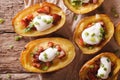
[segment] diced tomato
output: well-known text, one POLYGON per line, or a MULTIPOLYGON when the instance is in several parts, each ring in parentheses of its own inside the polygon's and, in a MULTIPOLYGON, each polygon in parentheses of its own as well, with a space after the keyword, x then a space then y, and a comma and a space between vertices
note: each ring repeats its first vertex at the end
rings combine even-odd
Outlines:
POLYGON ((90 80, 97 80, 94 74, 92 73, 88 73, 88 76, 90 80))
POLYGON ((57 24, 58 20, 59 22, 61 18, 61 16, 57 14, 50 14, 52 15, 54 20, 53 23, 53 24, 57 24))
POLYGON ((53 47, 54 45, 54 43, 52 42, 48 42, 48 46, 50 47, 53 47))
POLYGON ((22 25, 26 27, 28 26, 28 22, 27 22, 23 19, 22 18, 21 23, 22 25))
POLYGON ((48 6, 43 6, 43 7, 38 9, 37 11, 38 13, 42 13, 49 14, 50 12, 50 7, 48 6))
POLYGON ((32 63, 33 66, 39 68, 41 67, 41 64, 39 63, 32 63))
POLYGON ((59 53, 61 54, 57 57, 61 59, 62 58, 66 55, 65 51, 63 50, 59 53))
POLYGON ((79 44, 80 46, 84 46, 84 43, 82 38, 79 39, 79 44))
POLYGON ((33 19, 33 15, 32 14, 28 14, 30 15, 27 15, 26 19, 29 21, 31 21, 33 19))

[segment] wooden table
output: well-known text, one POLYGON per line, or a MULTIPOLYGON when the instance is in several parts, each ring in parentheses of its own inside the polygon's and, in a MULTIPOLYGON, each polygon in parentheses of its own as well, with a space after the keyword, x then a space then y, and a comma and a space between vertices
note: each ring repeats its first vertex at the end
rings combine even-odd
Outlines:
MULTIPOLYGON (((76 46, 76 56, 74 60, 71 64, 64 68, 60 70, 53 72, 45 74, 33 73, 28 72, 24 70, 19 61, 20 54, 23 49, 24 46, 30 41, 41 37, 33 38, 29 37, 25 37, 21 40, 19 41, 15 41, 15 36, 17 35, 14 31, 11 24, 11 21, 14 15, 19 11, 23 9, 24 5, 24 4, 23 0, 0 0, 0 18, 6 19, 4 20, 6 21, 2 24, 0 24, 0 80, 8 80, 6 79, 13 80, 41 80, 41 75, 43 80, 79 80, 79 71, 83 64, 97 54, 93 55, 85 55, 81 54, 81 52, 76 46), (10 46, 14 46, 12 50, 10 47, 10 46)), ((81 17, 92 15, 96 13, 105 13, 109 15, 112 19, 115 24, 119 21, 119 18, 113 18, 111 12, 110 14, 110 9, 107 8, 110 7, 111 9, 112 5, 113 5, 117 7, 117 9, 120 8, 120 6, 116 6, 120 4, 117 3, 118 0, 110 1, 112 0, 106 0, 102 6, 104 9, 104 11, 102 11, 101 7, 96 10, 95 11, 85 15, 77 15, 78 16, 83 16, 81 17), (114 4, 115 3, 117 4, 114 4)), ((114 39, 112 39, 111 42, 106 45, 100 52, 105 51, 109 51, 114 52, 112 51, 116 50, 116 45, 118 47, 115 43, 114 39), (113 43, 114 41, 114 44, 113 43)), ((51 35, 49 36, 54 36, 57 32, 51 35)), ((66 36, 66 38, 70 39, 71 41, 71 38, 66 36)), ((59 31, 61 31, 65 28, 63 28, 59 31)), ((120 13, 120 10, 117 12, 120 13)), ((72 13, 72 15, 75 15, 75 14, 72 13)), ((66 23, 66 25, 68 24, 70 23, 66 23)), ((118 56, 120 55, 118 54, 117 54, 118 56)), ((61 35, 56 35, 59 36, 61 35)), ((120 78, 118 79, 119 80, 120 80, 120 78)))

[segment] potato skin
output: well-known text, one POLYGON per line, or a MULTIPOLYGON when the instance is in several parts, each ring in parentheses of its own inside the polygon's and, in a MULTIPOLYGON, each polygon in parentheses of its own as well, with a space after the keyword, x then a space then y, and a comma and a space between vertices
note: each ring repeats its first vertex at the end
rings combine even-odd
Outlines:
POLYGON ((70 0, 63 0, 65 5, 73 12, 77 14, 85 14, 90 12, 94 10, 100 6, 104 1, 105 0, 98 0, 98 3, 96 4, 89 4, 85 6, 81 6, 77 9, 72 6, 70 2, 70 0))
POLYGON ((35 40, 34 40, 30 42, 26 45, 24 50, 22 52, 20 57, 20 61, 22 65, 27 71, 32 72, 45 73, 55 71, 65 67, 66 66, 72 62, 75 56, 75 48, 73 44, 68 40, 63 38, 55 37, 53 38, 43 38, 35 40), (49 68, 48 70, 44 71, 35 67, 32 66, 32 61, 31 63, 32 59, 32 58, 30 54, 33 50, 34 48, 38 46, 42 46, 43 48, 47 48, 48 42, 52 42, 56 44, 59 44, 60 45, 63 50, 64 48, 65 53, 66 51, 66 56, 62 59, 53 61, 53 63, 49 68))
POLYGON ((115 29, 115 35, 114 36, 116 41, 119 46, 120 46, 120 23, 118 23, 115 29))
POLYGON ((112 69, 113 71, 113 75, 106 80, 117 80, 118 75, 120 68, 120 60, 114 53, 108 52, 103 52, 99 54, 90 60, 86 62, 80 70, 79 74, 80 78, 80 80, 85 80, 87 77, 87 73, 90 65, 94 64, 96 60, 97 61, 98 60, 103 56, 110 58, 110 59, 115 65, 114 69, 112 69))
POLYGON ((65 13, 63 12, 61 8, 52 3, 44 2, 43 3, 37 4, 36 4, 25 9, 17 13, 17 15, 13 18, 12 23, 14 30, 17 34, 24 36, 36 37, 37 36, 43 36, 51 33, 56 31, 62 27, 63 27, 64 24, 66 19, 65 13), (36 11, 43 6, 49 6, 51 9, 50 13, 55 14, 57 14, 61 16, 61 20, 58 22, 59 23, 46 30, 41 32, 37 31, 33 31, 25 33, 24 30, 25 29, 21 23, 19 22, 28 15, 31 14, 36 15, 36 11))
POLYGON ((86 17, 81 20, 76 27, 76 29, 75 29, 73 38, 75 42, 81 50, 82 50, 83 54, 94 54, 100 50, 109 42, 112 37, 114 33, 114 26, 112 22, 108 16, 104 14, 97 14, 94 16, 86 17), (104 40, 99 44, 101 45, 96 46, 92 49, 87 48, 89 47, 79 45, 79 40, 83 30, 88 26, 88 24, 95 22, 97 22, 98 21, 103 21, 105 25, 106 29, 105 40, 104 40))

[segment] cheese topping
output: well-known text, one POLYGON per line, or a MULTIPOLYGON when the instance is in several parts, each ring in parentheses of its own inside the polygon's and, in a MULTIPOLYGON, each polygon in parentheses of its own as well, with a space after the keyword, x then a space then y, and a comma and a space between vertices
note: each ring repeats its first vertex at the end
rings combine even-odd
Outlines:
POLYGON ((45 62, 49 62, 53 60, 57 55, 56 55, 58 51, 56 48, 49 48, 45 50, 46 51, 41 52, 39 56, 39 60, 45 62))
POLYGON ((107 57, 101 57, 100 62, 100 68, 98 69, 97 76, 101 78, 102 79, 107 79, 109 75, 109 74, 111 71, 111 62, 109 58, 107 57))
POLYGON ((33 23, 35 27, 37 30, 38 31, 43 31, 49 29, 51 27, 52 27, 53 20, 53 16, 48 15, 44 14, 41 14, 37 16, 33 19, 33 23))
POLYGON ((94 25, 86 29, 82 32, 82 38, 84 42, 91 45, 98 44, 100 43, 103 37, 104 30, 100 23, 95 23, 94 25))

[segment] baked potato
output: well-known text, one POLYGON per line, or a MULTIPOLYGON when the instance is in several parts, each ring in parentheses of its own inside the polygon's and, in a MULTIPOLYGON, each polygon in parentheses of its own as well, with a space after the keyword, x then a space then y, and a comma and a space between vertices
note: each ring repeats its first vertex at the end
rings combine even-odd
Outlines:
MULTIPOLYGON (((117 80, 119 69, 120 71, 120 60, 114 53, 108 52, 105 52, 101 53, 95 57, 84 64, 82 68, 81 68, 79 73, 80 77, 80 80, 100 80, 98 79, 103 80, 117 80), (103 65, 101 65, 100 60, 101 57, 107 57, 111 62, 111 72, 109 73, 107 78, 105 79, 100 79, 97 75, 96 73, 98 73, 97 70, 101 68, 98 67, 101 66, 103 67, 103 65)), ((107 68, 104 68, 104 70, 107 70, 107 68)))
POLYGON ((43 38, 35 40, 30 42, 26 45, 24 50, 22 52, 20 57, 20 61, 22 65, 27 71, 32 72, 45 73, 55 71, 59 69, 63 68, 73 61, 73 60, 75 56, 75 49, 73 45, 69 40, 63 38, 59 38, 58 37, 54 38, 43 38))
POLYGON ((66 17, 64 13, 61 8, 57 6, 54 4, 46 2, 42 2, 44 3, 36 4, 21 11, 13 18, 12 23, 14 30, 14 31, 20 35, 25 36, 35 37, 36 36, 43 36, 51 33, 54 32, 59 29, 64 25, 66 18, 66 17))
POLYGON ((76 27, 76 29, 75 29, 73 38, 75 42, 81 50, 82 50, 83 54, 93 54, 99 51, 100 50, 109 42, 112 37, 114 33, 114 26, 113 24, 107 15, 103 14, 97 14, 94 16, 87 17, 83 19, 82 19, 76 27))
POLYGON ((115 31, 115 39, 118 45, 120 46, 120 23, 116 26, 115 31))
POLYGON ((84 14, 90 12, 94 10, 101 5, 104 1, 105 0, 63 0, 65 5, 72 11, 77 14, 84 14))

